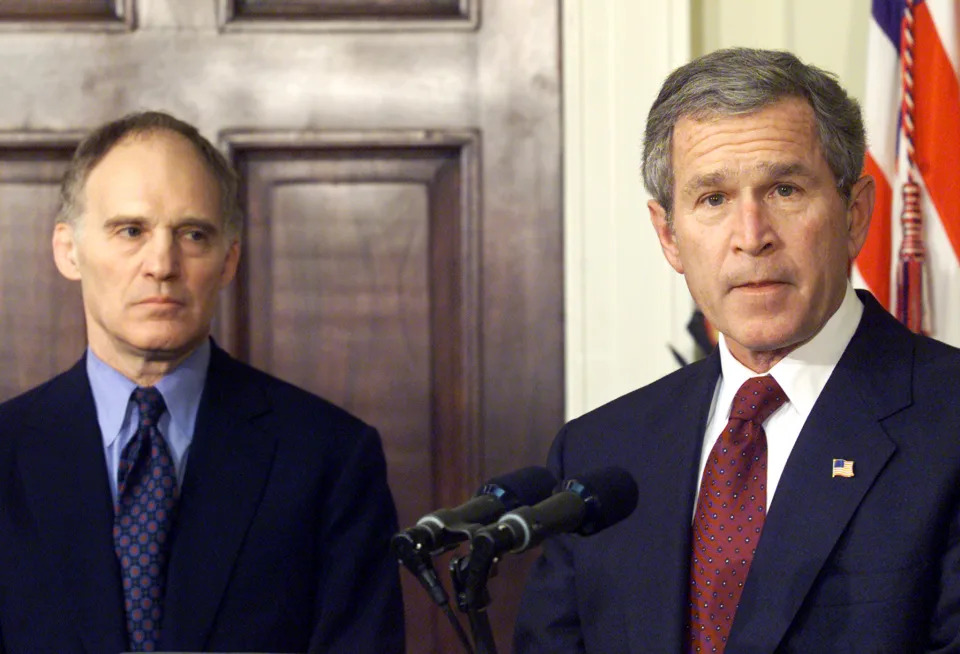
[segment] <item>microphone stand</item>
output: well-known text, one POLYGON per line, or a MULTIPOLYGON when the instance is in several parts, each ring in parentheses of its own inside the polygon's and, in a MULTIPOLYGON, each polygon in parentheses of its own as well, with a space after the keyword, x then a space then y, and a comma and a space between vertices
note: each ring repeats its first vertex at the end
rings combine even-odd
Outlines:
POLYGON ((414 546, 409 540, 394 538, 392 545, 399 560, 417 579, 433 600, 442 610, 451 624, 466 654, 475 654, 468 637, 460 622, 449 605, 449 600, 446 590, 439 580, 433 565, 431 555, 418 546, 414 546))
POLYGON ((487 585, 492 570, 497 560, 496 550, 489 540, 473 541, 470 553, 452 560, 450 566, 451 575, 459 609, 467 614, 474 642, 475 654, 497 654, 495 641, 486 610, 491 600, 487 585))

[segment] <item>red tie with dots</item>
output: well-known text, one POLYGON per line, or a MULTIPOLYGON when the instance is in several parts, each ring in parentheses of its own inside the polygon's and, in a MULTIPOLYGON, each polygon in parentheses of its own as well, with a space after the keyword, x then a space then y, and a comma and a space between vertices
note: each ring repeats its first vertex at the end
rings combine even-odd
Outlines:
POLYGON ((764 523, 766 508, 766 479, 767 445, 762 423, 787 400, 786 396, 772 376, 750 378, 738 390, 732 404, 729 421, 710 453, 703 474, 693 526, 691 565, 689 648, 690 652, 724 652, 741 594, 764 523))
POLYGON ((139 419, 137 431, 122 453, 118 473, 118 491, 113 534, 116 553, 120 562, 125 603, 125 610, 130 649, 134 651, 155 651, 159 639, 169 538, 178 493, 175 478, 175 467, 157 424, 166 407, 162 395, 153 387, 136 389, 131 397, 138 407, 139 419))

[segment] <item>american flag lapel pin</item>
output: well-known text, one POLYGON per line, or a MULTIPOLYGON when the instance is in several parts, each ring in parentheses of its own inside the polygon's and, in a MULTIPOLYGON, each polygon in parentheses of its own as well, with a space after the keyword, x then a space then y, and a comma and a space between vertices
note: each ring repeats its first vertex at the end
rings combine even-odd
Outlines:
POLYGON ((833 459, 832 470, 832 478, 841 477, 850 478, 854 478, 854 461, 842 459, 833 459))

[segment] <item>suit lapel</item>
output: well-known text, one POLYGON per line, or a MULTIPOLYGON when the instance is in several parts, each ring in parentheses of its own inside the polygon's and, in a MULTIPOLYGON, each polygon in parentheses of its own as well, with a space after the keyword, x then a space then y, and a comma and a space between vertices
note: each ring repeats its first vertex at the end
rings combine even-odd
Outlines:
POLYGON ((860 503, 897 448, 883 430, 880 420, 910 403, 910 370, 912 366, 912 343, 891 331, 900 327, 869 297, 860 327, 827 383, 802 430, 779 483, 746 584, 728 646, 729 651, 774 651, 789 627, 814 582, 860 503), (834 457, 854 461, 854 478, 832 477, 831 466, 834 457))
POLYGON ((47 400, 41 408, 43 412, 23 436, 19 453, 19 465, 26 496, 41 539, 60 571, 73 608, 76 627, 87 649, 93 652, 126 650, 126 632, 120 574, 112 538, 113 510, 100 431, 83 359, 68 372, 52 381, 47 389, 47 400))
POLYGON ((254 423, 255 418, 270 411, 269 403, 258 386, 248 383, 249 374, 215 346, 187 462, 169 567, 161 645, 161 649, 202 649, 212 628, 221 599, 226 591, 240 548, 257 509, 272 465, 276 442, 275 436, 261 431, 254 423))
POLYGON ((688 613, 690 538, 702 441, 710 405, 720 371, 719 355, 715 350, 707 360, 699 364, 676 398, 671 421, 663 425, 657 436, 633 434, 631 439, 656 444, 656 451, 638 452, 632 448, 635 458, 630 467, 641 483, 641 488, 650 489, 647 496, 642 492, 638 509, 632 517, 631 536, 617 541, 621 551, 611 560, 634 561, 638 555, 638 544, 642 544, 640 554, 643 561, 622 566, 623 597, 627 598, 624 609, 629 630, 630 651, 638 654, 651 651, 681 651, 684 645, 683 635, 688 613), (661 497, 663 489, 671 489, 672 496, 653 503, 650 498, 661 497), (655 646, 650 639, 651 634, 658 634, 655 646))

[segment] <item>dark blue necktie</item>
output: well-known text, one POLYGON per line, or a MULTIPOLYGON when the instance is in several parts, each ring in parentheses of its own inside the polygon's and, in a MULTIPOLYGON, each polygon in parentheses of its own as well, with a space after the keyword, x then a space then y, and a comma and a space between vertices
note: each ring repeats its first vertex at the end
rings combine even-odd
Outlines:
POLYGON ((159 639, 170 534, 178 494, 175 467, 167 446, 158 428, 158 422, 166 407, 162 395, 153 387, 136 389, 131 396, 140 411, 137 431, 124 449, 119 464, 117 501, 113 533, 116 552, 121 568, 129 646, 134 651, 155 651, 159 639))

